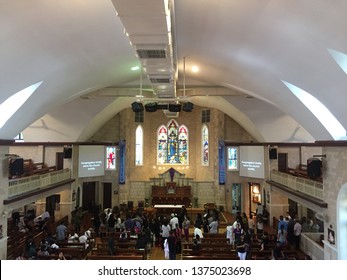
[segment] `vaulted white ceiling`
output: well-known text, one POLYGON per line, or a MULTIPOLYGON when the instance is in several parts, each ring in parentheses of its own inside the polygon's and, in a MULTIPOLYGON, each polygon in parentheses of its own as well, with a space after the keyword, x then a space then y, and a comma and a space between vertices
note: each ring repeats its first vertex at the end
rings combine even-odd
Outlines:
POLYGON ((130 106, 138 97, 140 85, 140 71, 131 71, 132 66, 143 65, 143 89, 146 98, 181 97, 184 83, 186 98, 197 105, 218 108, 233 118, 259 141, 274 142, 311 142, 319 140, 334 140, 328 131, 288 88, 284 82, 288 82, 309 93, 325 105, 343 127, 347 128, 346 98, 347 76, 337 62, 347 55, 347 1, 341 0, 290 1, 278 0, 259 1, 255 0, 220 0, 216 1, 198 0, 177 1, 149 0, 29 0, 0 1, 0 58, 1 64, 0 87, 0 105, 13 94, 33 84, 43 82, 24 104, 0 129, 0 139, 12 139, 22 130, 26 141, 45 141, 64 142, 85 141, 116 113, 130 106), (164 49, 166 55, 164 59, 153 60, 139 57, 138 49, 164 49), (153 83, 158 78, 168 78, 167 86, 153 83), (194 64, 201 70, 195 74, 190 70, 194 64))

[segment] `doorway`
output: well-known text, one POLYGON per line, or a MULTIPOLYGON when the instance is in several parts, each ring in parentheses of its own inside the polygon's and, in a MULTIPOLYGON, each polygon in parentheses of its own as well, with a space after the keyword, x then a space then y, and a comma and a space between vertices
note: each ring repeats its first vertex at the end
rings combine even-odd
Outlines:
POLYGON ((64 168, 64 153, 62 152, 57 152, 56 155, 56 169, 59 170, 63 170, 64 168))
POLYGON ((112 183, 103 183, 103 208, 101 209, 112 208, 112 183))
POLYGON ((278 171, 280 172, 287 173, 288 167, 288 154, 286 153, 279 153, 278 156, 278 171))
POLYGON ((95 208, 96 204, 96 196, 95 192, 96 188, 96 182, 85 182, 83 183, 82 200, 82 207, 83 211, 86 211, 93 212, 95 208))
POLYGON ((236 214, 237 212, 241 212, 241 189, 242 185, 239 183, 233 183, 232 185, 232 189, 231 193, 232 197, 232 214, 236 214))

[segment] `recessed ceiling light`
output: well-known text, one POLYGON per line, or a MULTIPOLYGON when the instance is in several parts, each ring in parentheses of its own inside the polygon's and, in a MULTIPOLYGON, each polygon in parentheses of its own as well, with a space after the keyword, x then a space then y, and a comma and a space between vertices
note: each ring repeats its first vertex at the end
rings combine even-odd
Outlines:
POLYGON ((192 72, 196 73, 199 72, 199 67, 198 66, 194 66, 191 68, 192 72))

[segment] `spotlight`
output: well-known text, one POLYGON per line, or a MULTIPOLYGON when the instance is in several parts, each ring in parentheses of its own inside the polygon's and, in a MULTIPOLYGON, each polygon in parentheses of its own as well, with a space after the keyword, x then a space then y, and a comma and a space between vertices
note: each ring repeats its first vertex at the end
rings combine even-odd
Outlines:
POLYGON ((184 103, 183 106, 183 111, 187 112, 191 112, 194 106, 194 104, 190 102, 186 102, 188 103, 184 103))
POLYGON ((133 112, 138 113, 136 112, 140 112, 144 110, 143 105, 142 103, 138 102, 134 102, 131 104, 133 112))
POLYGON ((181 104, 169 104, 168 109, 169 107, 169 112, 180 112, 181 110, 181 104))
POLYGON ((155 101, 154 103, 147 103, 145 106, 145 108, 147 112, 153 112, 157 111, 158 105, 155 101))

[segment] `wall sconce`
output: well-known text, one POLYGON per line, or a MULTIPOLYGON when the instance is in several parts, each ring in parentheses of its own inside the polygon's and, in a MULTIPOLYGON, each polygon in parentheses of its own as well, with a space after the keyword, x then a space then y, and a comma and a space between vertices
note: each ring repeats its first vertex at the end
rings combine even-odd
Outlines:
POLYGON ((253 185, 252 188, 252 193, 255 194, 260 194, 260 192, 259 185, 253 185))
POLYGON ((252 199, 253 203, 261 203, 260 186, 257 184, 255 184, 251 186, 252 190, 252 199))

